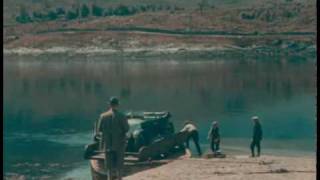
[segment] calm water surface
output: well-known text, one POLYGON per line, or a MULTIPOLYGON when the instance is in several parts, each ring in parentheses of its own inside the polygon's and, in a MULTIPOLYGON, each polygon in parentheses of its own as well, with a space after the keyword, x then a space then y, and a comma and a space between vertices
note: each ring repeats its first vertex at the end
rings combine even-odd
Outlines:
POLYGON ((122 109, 128 111, 170 111, 173 115, 172 119, 178 131, 185 120, 194 120, 200 130, 200 138, 204 149, 208 150, 208 143, 206 138, 210 123, 214 120, 219 120, 222 138, 222 150, 240 153, 249 153, 248 146, 252 130, 250 116, 257 115, 261 118, 264 131, 263 149, 266 154, 315 155, 316 113, 316 68, 314 59, 302 59, 293 57, 272 59, 268 58, 243 59, 219 58, 207 60, 195 60, 186 61, 145 59, 143 60, 127 61, 123 59, 113 59, 53 56, 49 57, 7 56, 4 63, 4 168, 6 176, 24 175, 30 179, 66 177, 76 177, 76 179, 88 179, 89 171, 86 161, 82 159, 84 145, 91 142, 93 123, 106 108, 108 98, 113 95, 120 96, 122 109))

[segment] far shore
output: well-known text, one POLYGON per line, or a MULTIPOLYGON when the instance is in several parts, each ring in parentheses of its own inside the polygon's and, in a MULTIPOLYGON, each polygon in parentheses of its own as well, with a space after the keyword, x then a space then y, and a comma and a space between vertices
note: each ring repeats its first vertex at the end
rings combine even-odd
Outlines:
MULTIPOLYGON (((17 8, 17 4, 5 4, 6 17, 4 18, 5 24, 3 28, 4 54, 30 55, 49 54, 60 54, 64 53, 86 55, 136 55, 143 56, 167 54, 172 55, 180 54, 187 55, 204 56, 208 53, 213 56, 229 53, 235 53, 240 56, 250 54, 271 56, 316 56, 316 19, 315 14, 316 10, 314 1, 307 2, 285 1, 269 1, 256 3, 251 2, 244 6, 235 5, 231 6, 221 4, 217 7, 198 9, 196 4, 192 7, 182 5, 173 9, 137 10, 136 13, 124 15, 117 14, 98 16, 89 13, 87 17, 68 18, 68 16, 62 15, 52 19, 45 19, 32 17, 29 21, 19 22, 12 13, 17 8)), ((49 9, 43 8, 36 11, 30 2, 30 11, 45 13, 49 9)), ((140 3, 133 2, 126 4, 129 8, 140 3)), ((169 7, 177 5, 173 2, 168 2, 169 7)), ((111 2, 102 6, 115 5, 111 2)))
POLYGON ((192 47, 188 48, 182 47, 171 47, 173 48, 168 47, 164 47, 144 48, 125 48, 121 49, 107 48, 101 48, 92 46, 80 48, 64 47, 60 46, 62 47, 55 47, 43 49, 37 48, 31 48, 25 47, 9 49, 4 49, 4 54, 16 54, 21 55, 32 54, 36 55, 37 54, 58 54, 62 53, 83 54, 108 54, 129 53, 148 53, 146 52, 153 53, 176 53, 180 51, 198 52, 201 51, 227 50, 229 48, 217 47, 204 48, 196 47, 192 47))
POLYGON ((57 47, 43 48, 22 47, 12 48, 4 48, 3 51, 4 55, 17 55, 21 56, 26 55, 36 56, 43 55, 67 55, 71 56, 75 55, 96 56, 102 55, 107 56, 109 55, 114 56, 121 56, 144 57, 153 56, 168 55, 172 56, 177 55, 193 55, 200 58, 201 56, 206 57, 223 56, 227 55, 248 56, 266 56, 270 57, 285 56, 283 57, 289 56, 314 57, 316 53, 315 47, 310 47, 305 50, 301 52, 293 52, 289 49, 282 49, 280 50, 274 47, 258 47, 254 46, 250 47, 224 46, 213 46, 209 47, 195 46, 181 46, 171 47, 161 46, 147 47, 125 48, 120 49, 99 47, 95 46, 81 47, 77 48, 73 47, 55 46, 57 47))

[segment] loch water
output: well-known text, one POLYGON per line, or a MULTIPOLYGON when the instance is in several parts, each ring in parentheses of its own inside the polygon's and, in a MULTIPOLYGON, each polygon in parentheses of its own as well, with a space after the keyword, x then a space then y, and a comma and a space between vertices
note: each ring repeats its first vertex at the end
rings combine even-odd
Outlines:
POLYGON ((73 176, 81 176, 85 179, 89 179, 89 169, 83 155, 84 146, 92 141, 92 131, 94 122, 107 107, 108 97, 117 95, 120 99, 122 111, 168 111, 172 113, 172 120, 177 131, 181 128, 185 120, 193 120, 198 127, 200 134, 200 142, 205 152, 209 149, 206 137, 212 121, 219 121, 222 139, 221 146, 222 150, 228 152, 249 153, 248 147, 252 131, 252 124, 250 117, 256 114, 261 119, 264 135, 262 146, 264 153, 280 155, 306 155, 315 156, 316 138, 316 60, 312 58, 286 57, 224 58, 190 59, 178 60, 169 58, 157 59, 148 58, 131 60, 126 58, 108 59, 100 57, 44 56, 4 56, 4 101, 3 105, 4 143, 4 169, 6 177, 23 175, 31 179, 62 177, 66 174, 73 176))

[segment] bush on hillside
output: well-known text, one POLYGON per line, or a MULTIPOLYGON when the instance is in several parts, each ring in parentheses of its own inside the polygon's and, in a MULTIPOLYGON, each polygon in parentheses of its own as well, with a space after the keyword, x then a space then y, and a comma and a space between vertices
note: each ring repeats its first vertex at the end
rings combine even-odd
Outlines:
POLYGON ((103 16, 104 10, 104 9, 98 6, 93 4, 92 7, 92 15, 95 16, 99 17, 103 16))
POLYGON ((58 16, 61 15, 65 15, 66 12, 65 11, 62 7, 58 7, 60 8, 56 8, 56 13, 58 16))
POLYGON ((34 20, 38 21, 42 21, 45 17, 46 16, 41 13, 35 12, 33 12, 32 15, 34 20))
POLYGON ((158 11, 161 11, 165 8, 161 5, 159 5, 157 8, 158 11))
POLYGON ((49 11, 47 15, 48 20, 56 20, 58 17, 57 13, 54 11, 49 11))
POLYGON ((104 11, 104 16, 112 16, 114 11, 113 8, 109 8, 104 11))
POLYGON ((133 14, 129 9, 127 6, 121 5, 119 6, 114 10, 113 14, 116 15, 121 16, 125 16, 133 14))
POLYGON ((83 4, 81 8, 81 17, 84 18, 88 17, 90 13, 90 11, 87 5, 85 4, 83 4))
POLYGON ((152 12, 155 12, 156 10, 156 6, 155 5, 151 5, 150 8, 152 12))
POLYGON ((29 14, 25 8, 21 8, 20 10, 20 14, 16 17, 16 21, 20 23, 27 23, 32 22, 32 20, 29 14))
POLYGON ((247 20, 251 20, 255 19, 255 15, 254 14, 242 13, 241 16, 241 18, 247 20))
POLYGON ((147 11, 147 7, 145 5, 141 5, 140 8, 141 13, 142 12, 146 12, 147 11))
POLYGON ((292 18, 296 16, 296 13, 295 12, 285 11, 284 10, 283 15, 284 17, 288 18, 292 18))
POLYGON ((130 14, 134 14, 138 13, 139 9, 137 7, 133 6, 134 7, 129 8, 129 11, 132 13, 130 14))
POLYGON ((67 11, 66 18, 68 20, 72 20, 78 18, 79 14, 79 9, 78 9, 74 12, 70 10, 67 11))

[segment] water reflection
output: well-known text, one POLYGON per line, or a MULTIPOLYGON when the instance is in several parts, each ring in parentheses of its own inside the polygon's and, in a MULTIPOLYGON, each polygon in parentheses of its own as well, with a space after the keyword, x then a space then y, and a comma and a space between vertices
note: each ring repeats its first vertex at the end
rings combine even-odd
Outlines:
MULTIPOLYGON (((222 120, 231 118, 239 122, 241 116, 249 117, 253 113, 259 113, 258 109, 280 111, 272 108, 279 103, 299 103, 294 101, 300 97, 306 97, 305 106, 301 110, 305 117, 306 122, 314 122, 315 86, 315 69, 314 62, 304 61, 298 63, 281 60, 225 60, 180 62, 176 61, 116 61, 84 62, 78 60, 74 62, 70 61, 36 61, 30 62, 9 60, 5 61, 4 97, 5 127, 6 131, 38 131, 49 130, 53 128, 68 129, 75 129, 81 131, 90 130, 95 119, 105 108, 108 97, 114 94, 121 97, 123 108, 127 110, 145 110, 149 111, 168 110, 173 113, 176 125, 180 125, 185 119, 195 119, 201 125, 206 126, 207 122, 216 119, 222 120)), ((295 122, 295 116, 290 119, 281 119, 287 123, 295 122)), ((268 119, 267 124, 277 122, 279 119, 268 119)), ((306 136, 310 136, 314 132, 310 131, 306 136)), ((233 136, 232 132, 226 134, 233 136)))

